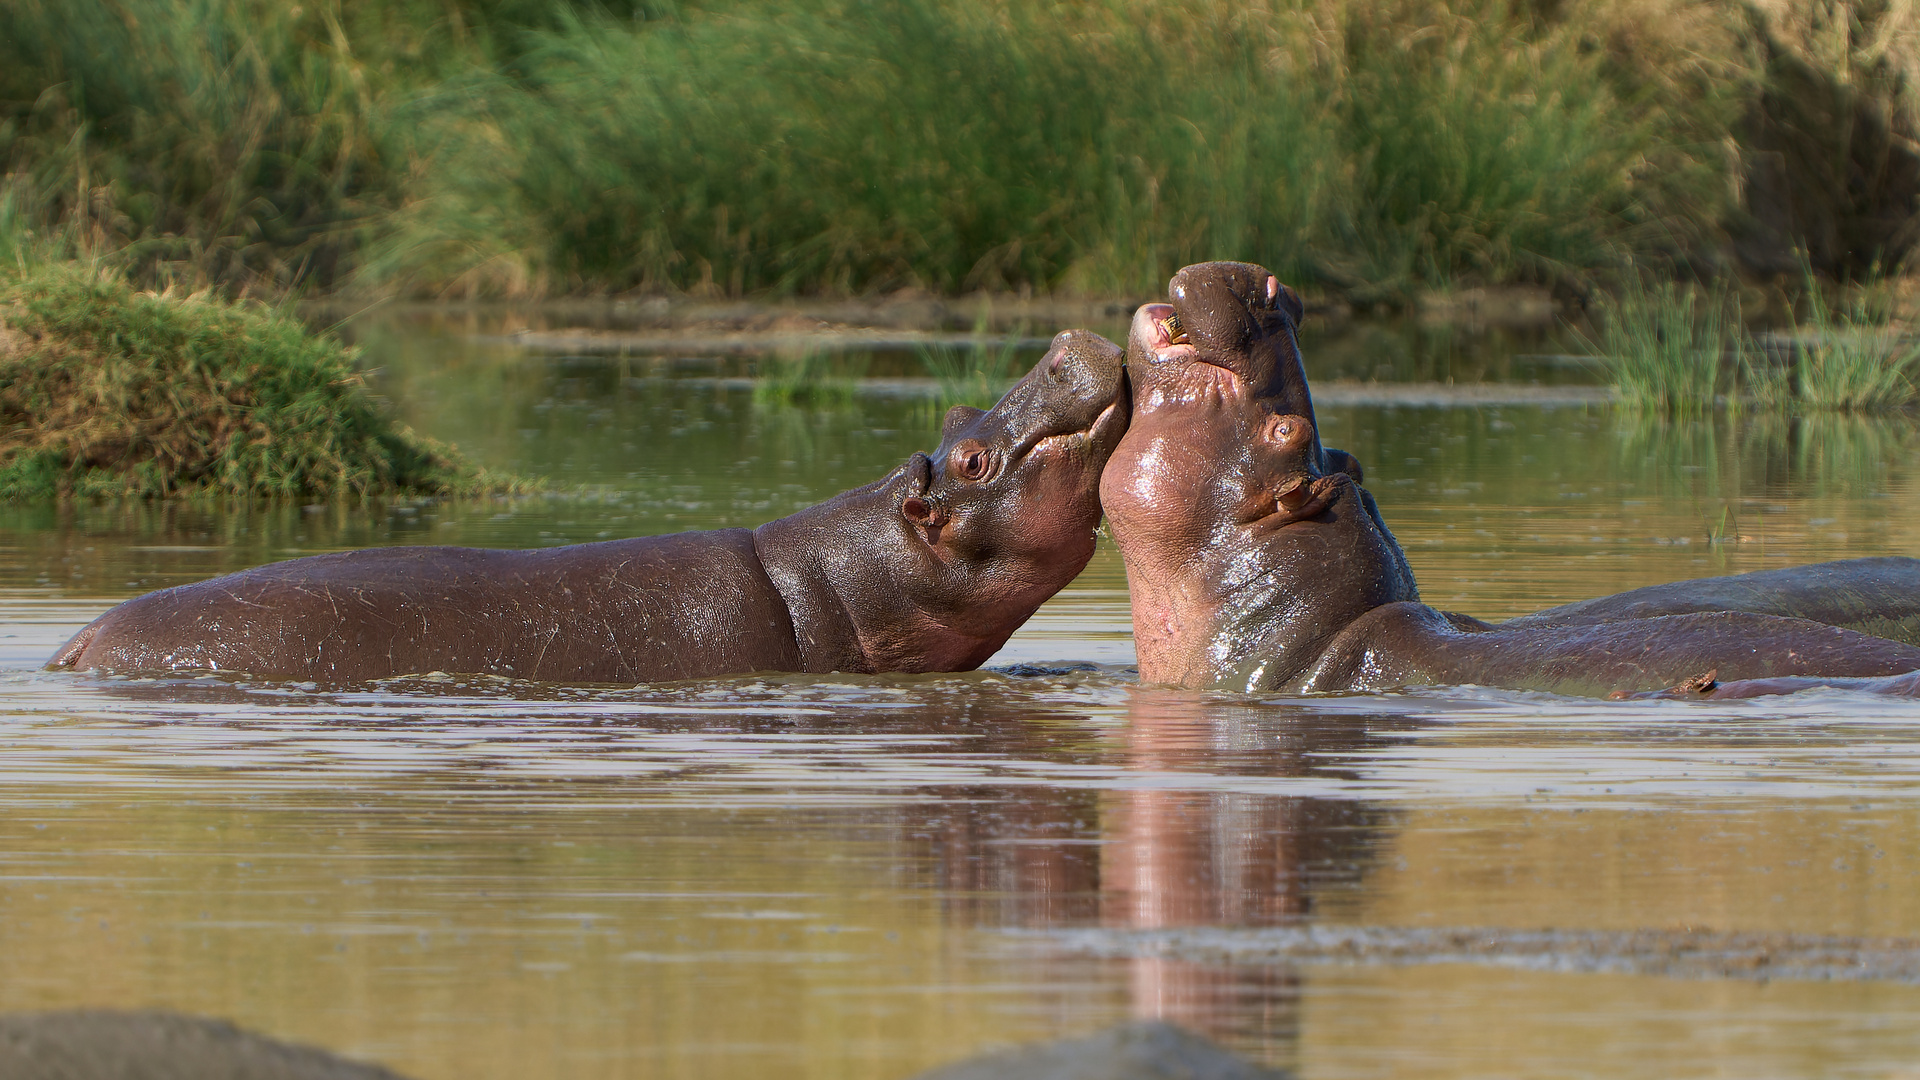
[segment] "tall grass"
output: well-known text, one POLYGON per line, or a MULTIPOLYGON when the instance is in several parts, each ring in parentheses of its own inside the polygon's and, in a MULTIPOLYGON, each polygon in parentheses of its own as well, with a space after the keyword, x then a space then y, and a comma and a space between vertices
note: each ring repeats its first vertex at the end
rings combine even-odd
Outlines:
POLYGON ((1640 200, 1631 168, 1661 136, 1649 114, 1608 94, 1596 62, 1562 37, 1531 38, 1497 1, 1437 11, 1442 48, 1392 48, 1392 31, 1354 9, 1338 55, 1320 57, 1292 23, 1312 13, 1289 5, 958 5, 938 0, 786 0, 636 27, 586 13, 532 37, 518 79, 480 78, 419 106, 437 164, 368 270, 376 278, 507 292, 540 287, 678 288, 696 293, 921 287, 946 291, 1020 286, 1130 291, 1157 288, 1174 266, 1229 251, 1260 259, 1291 278, 1328 277, 1391 289, 1458 278, 1547 280, 1621 256, 1640 200))
POLYGON ((1442 284, 1463 278, 1487 281, 1563 279, 1632 254, 1646 223, 1680 213, 1713 213, 1717 207, 1705 186, 1663 201, 1646 181, 1654 154, 1675 138, 1667 111, 1622 98, 1607 80, 1604 54, 1578 44, 1585 27, 1541 25, 1523 8, 1494 0, 1469 6, 1404 0, 1351 8, 1346 31, 1347 75, 1340 104, 1341 138, 1354 169, 1351 196, 1332 207, 1347 244, 1324 256, 1333 272, 1374 288, 1442 284))
POLYGON ((796 353, 774 353, 760 363, 753 389, 754 405, 764 408, 782 408, 795 406, 844 407, 851 403, 857 391, 859 380, 869 365, 870 358, 864 354, 850 354, 837 359, 824 349, 809 349, 796 353))
POLYGON ((1720 395, 1731 390, 1734 372, 1739 369, 1744 338, 1737 313, 1724 287, 1705 291, 1672 282, 1648 282, 1637 274, 1625 276, 1618 294, 1599 305, 1599 340, 1588 344, 1626 406, 1674 416, 1699 416, 1712 412, 1720 395))
POLYGON ((1790 335, 1793 357, 1789 368, 1791 379, 1776 381, 1774 394, 1790 390, 1793 401, 1812 409, 1855 410, 1883 408, 1910 403, 1916 396, 1915 374, 1920 372, 1920 340, 1904 335, 1892 324, 1888 308, 1877 303, 1872 282, 1845 290, 1836 308, 1803 262, 1804 312, 1790 335))
MULTIPOLYGON (((1575 282, 1629 257, 1721 262, 1749 164, 1738 145, 1780 54, 1838 86, 1864 71, 1851 103, 1884 104, 1887 160, 1901 167, 1915 124, 1897 48, 1910 21, 1854 0, 1828 4, 1871 32, 1834 53, 1829 24, 1684 0, 1035 0, 704 0, 402 0, 389 4, 277 4, 264 0, 17 0, 0 8, 0 159, 27 215, 88 253, 112 255, 144 280, 276 289, 304 284, 479 295, 643 289, 711 294, 1002 289, 1145 292, 1186 261, 1234 255, 1368 300, 1453 283, 1575 282)), ((1883 199, 1854 214, 1899 246, 1915 230, 1884 217, 1883 199)))
POLYGON ((389 194, 390 173, 379 145, 374 73, 354 51, 332 4, 293 6, 250 0, 19 0, 0 9, 0 95, 11 107, 0 141, 14 183, 93 252, 115 250, 147 274, 194 283, 211 281, 242 289, 335 277, 355 247, 356 231, 389 194))
POLYGON ((1588 347, 1626 405, 1672 415, 1698 416, 1712 410, 1719 399, 1775 411, 1845 411, 1883 409, 1911 404, 1920 393, 1920 339, 1906 332, 1894 316, 1892 290, 1879 278, 1834 287, 1837 305, 1802 255, 1799 312, 1791 329, 1756 339, 1741 325, 1738 303, 1724 281, 1705 289, 1669 282, 1649 282, 1638 275, 1626 276, 1616 296, 1603 300, 1596 310, 1602 332, 1588 347))

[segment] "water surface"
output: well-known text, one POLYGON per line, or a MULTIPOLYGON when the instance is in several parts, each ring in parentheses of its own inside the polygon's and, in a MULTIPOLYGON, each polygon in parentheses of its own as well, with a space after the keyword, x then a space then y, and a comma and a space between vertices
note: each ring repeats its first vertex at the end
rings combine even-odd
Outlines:
MULTIPOLYGON (((1130 1016, 1166 1016, 1302 1076, 1893 1076, 1920 1056, 1920 704, 1829 692, 1721 704, 1612 703, 1468 689, 1294 700, 1135 687, 1123 578, 1111 545, 981 673, 914 677, 752 677, 634 688, 415 677, 358 687, 58 676, 35 668, 78 625, 125 596, 291 555, 379 544, 542 545, 764 521, 879 475, 931 441, 936 418, 900 357, 870 359, 871 391, 822 409, 755 405, 751 357, 543 356, 447 322, 397 320, 365 333, 385 392, 421 431, 458 442, 487 463, 588 485, 586 496, 253 508, 72 505, 8 509, 0 549, 0 1009, 151 1005, 204 1014, 377 1061, 415 1077, 898 1077, 1007 1042, 1076 1034, 1130 1016)), ((1527 396, 1582 381, 1542 335, 1390 348, 1388 343, 1319 342, 1358 390, 1324 396, 1325 437, 1357 455, 1431 602, 1493 619, 1647 583, 1859 555, 1920 554, 1920 458, 1911 421, 1657 425, 1570 397, 1527 396), (1447 384, 1496 383, 1492 405, 1410 407, 1365 382, 1447 384)))

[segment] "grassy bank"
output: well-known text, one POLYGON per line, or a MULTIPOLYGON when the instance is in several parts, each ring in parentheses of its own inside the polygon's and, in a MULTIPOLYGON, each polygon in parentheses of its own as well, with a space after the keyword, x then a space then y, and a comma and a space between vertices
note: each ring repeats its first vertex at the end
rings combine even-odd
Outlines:
POLYGON ((42 498, 59 495, 139 497, 207 493, 234 496, 332 497, 408 493, 453 494, 515 490, 525 484, 477 469, 454 452, 396 425, 364 390, 349 349, 268 308, 210 297, 141 293, 114 273, 90 265, 52 264, 0 277, 0 499, 42 498))
POLYGON ((1675 0, 1576 0, 1550 5, 1454 0, 962 4, 951 0, 716 0, 599 5, 497 0, 287 6, 251 0, 21 0, 0 11, 0 154, 7 167, 4 215, 76 251, 115 257, 140 280, 270 291, 300 285, 428 295, 679 290, 700 294, 992 289, 1129 293, 1155 289, 1183 262, 1225 256, 1259 259, 1295 281, 1370 301, 1440 284, 1541 281, 1580 287, 1628 261, 1687 272, 1772 268, 1798 245, 1828 274, 1902 254, 1915 240, 1915 66, 1908 9, 1841 0, 1814 12, 1675 0))

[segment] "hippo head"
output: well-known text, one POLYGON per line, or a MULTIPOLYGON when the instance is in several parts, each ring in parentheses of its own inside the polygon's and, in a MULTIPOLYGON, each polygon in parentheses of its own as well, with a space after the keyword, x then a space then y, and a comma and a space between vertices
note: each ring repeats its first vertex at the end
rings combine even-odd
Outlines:
POLYGON ((1098 485, 1101 472, 1126 429, 1130 414, 1120 348, 1097 334, 1072 329, 1057 335, 1043 359, 989 410, 956 405, 944 416, 941 444, 932 456, 914 454, 903 471, 899 512, 909 528, 940 563, 970 576, 984 575, 1005 582, 1053 582, 1047 596, 1073 578, 1092 556, 1094 529, 1101 515, 1098 485))
POLYGON ((1256 506, 1278 506, 1279 488, 1301 492, 1328 472, 1293 331, 1302 310, 1298 297, 1259 266, 1224 261, 1185 267, 1170 282, 1171 303, 1143 305, 1134 315, 1126 351, 1134 401, 1134 421, 1102 483, 1102 496, 1124 555, 1149 552, 1178 563, 1225 540, 1228 533, 1248 524, 1256 506))
POLYGON ((1294 331, 1302 310, 1298 297, 1260 266, 1224 261, 1186 267, 1169 284, 1170 303, 1145 305, 1134 314, 1127 350, 1134 402, 1132 423, 1102 480, 1102 501, 1128 571, 1142 681, 1202 686, 1265 678, 1270 667, 1261 657, 1316 643, 1360 612, 1412 591, 1412 578, 1348 455, 1322 448, 1294 331))
MULTIPOLYGON (((833 591, 857 630, 857 648, 833 644, 839 655, 810 664, 811 669, 933 671, 970 669, 987 660, 1044 601, 1077 576, 1092 554, 1101 513, 1098 478, 1130 422, 1129 401, 1120 348, 1094 333, 1070 330, 1057 336, 1040 362, 989 410, 957 405, 944 418, 941 444, 931 456, 920 452, 879 482, 760 531, 781 536, 762 549, 783 560, 796 544, 812 546, 833 591), (869 524, 859 532, 860 551, 838 550, 847 543, 822 531, 814 540, 796 540, 789 522, 832 521, 833 506, 864 505, 869 524)), ((802 623, 824 622, 801 612, 802 623)))
MULTIPOLYGON (((1297 294, 1261 267, 1248 263, 1216 262, 1185 267, 1169 281, 1170 303, 1144 305, 1135 312, 1126 352, 1136 393, 1179 400, 1216 383, 1272 412, 1303 416, 1311 427, 1315 416, 1294 332, 1304 308, 1297 294)), ((1315 468, 1326 468, 1316 432, 1310 453, 1315 468)))

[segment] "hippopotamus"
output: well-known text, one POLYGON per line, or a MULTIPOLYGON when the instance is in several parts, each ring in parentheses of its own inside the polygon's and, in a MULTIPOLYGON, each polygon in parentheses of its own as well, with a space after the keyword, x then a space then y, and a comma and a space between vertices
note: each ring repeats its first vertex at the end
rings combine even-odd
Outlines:
MULTIPOLYGON (((1299 692, 1380 690, 1412 685, 1473 684, 1585 694, 1664 687, 1709 668, 1737 679, 1803 675, 1886 676, 1920 669, 1920 647, 1773 610, 1680 610, 1686 605, 1645 595, 1495 625, 1420 604, 1413 574, 1371 496, 1321 448, 1294 329, 1302 309, 1296 297, 1263 268, 1246 263, 1208 263, 1184 268, 1169 283, 1170 303, 1145 305, 1135 313, 1127 348, 1134 417, 1101 481, 1102 502, 1129 576, 1140 676, 1145 682, 1299 692)), ((1792 605, 1792 596, 1754 603, 1764 609, 1792 605)))
POLYGON ((926 672, 975 669, 1091 559, 1101 513, 1097 478, 1130 421, 1120 348, 1096 334, 1069 330, 989 411, 958 405, 946 413, 936 454, 916 453, 884 478, 763 526, 634 538, 538 550, 402 547, 310 556, 148 594, 109 610, 74 636, 49 662, 56 669, 228 671, 303 680, 364 680, 432 671, 494 674, 544 682, 626 682, 687 679, 754 671, 926 672))

